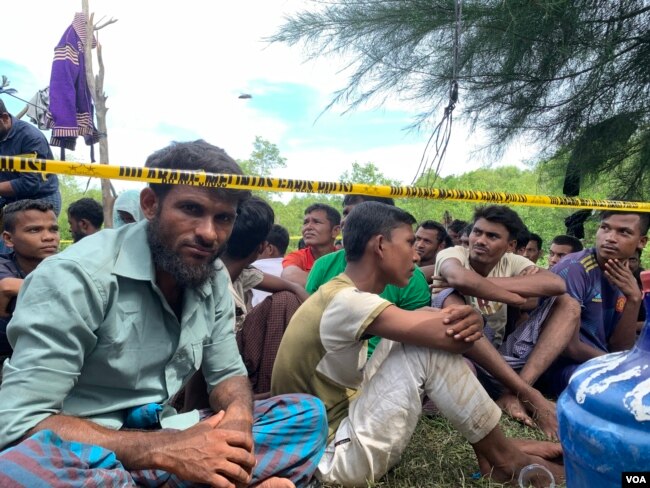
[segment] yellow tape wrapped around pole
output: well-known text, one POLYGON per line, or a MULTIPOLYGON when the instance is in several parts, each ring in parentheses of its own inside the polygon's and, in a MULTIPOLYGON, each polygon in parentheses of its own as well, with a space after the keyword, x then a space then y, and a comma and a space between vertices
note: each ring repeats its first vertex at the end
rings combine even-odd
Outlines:
POLYGON ((212 188, 223 188, 329 194, 359 194, 395 198, 412 198, 433 199, 514 205, 595 209, 622 209, 646 212, 650 212, 650 203, 553 196, 518 194, 488 191, 428 188, 401 186, 378 186, 352 183, 326 182, 265 177, 206 173, 193 171, 120 166, 4 156, 0 156, 0 171, 12 171, 62 174, 83 177, 92 177, 162 184, 181 184, 212 188))

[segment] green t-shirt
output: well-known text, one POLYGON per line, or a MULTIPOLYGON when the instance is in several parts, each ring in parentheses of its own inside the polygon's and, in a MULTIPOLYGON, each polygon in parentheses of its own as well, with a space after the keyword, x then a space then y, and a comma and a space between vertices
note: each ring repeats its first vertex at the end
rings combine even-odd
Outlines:
MULTIPOLYGON (((431 294, 424 275, 419 268, 416 268, 407 286, 402 288, 389 284, 379 296, 405 310, 414 310, 431 304, 431 294)), ((326 283, 344 271, 346 266, 345 251, 340 250, 321 257, 315 263, 308 276, 306 287, 307 292, 312 294, 322 285, 326 283)), ((371 355, 380 338, 372 338, 369 342, 368 351, 371 355)))

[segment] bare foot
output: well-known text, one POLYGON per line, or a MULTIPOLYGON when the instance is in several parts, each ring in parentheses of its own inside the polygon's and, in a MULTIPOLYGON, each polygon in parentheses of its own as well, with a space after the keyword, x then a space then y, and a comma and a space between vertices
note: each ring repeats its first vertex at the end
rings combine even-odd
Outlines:
POLYGON ((555 403, 546 399, 537 389, 533 389, 522 398, 523 404, 532 416, 538 427, 546 436, 552 440, 558 440, 558 431, 559 427, 557 418, 556 405, 555 403))
POLYGON ((495 403, 507 414, 514 419, 530 427, 535 427, 536 425, 533 419, 529 416, 523 403, 519 398, 510 392, 505 392, 495 403))
POLYGON ((289 479, 276 477, 272 477, 267 479, 260 483, 256 485, 256 488, 296 488, 294 484, 289 479))
POLYGON ((496 402, 498 406, 512 418, 530 427, 538 427, 550 440, 558 440, 558 424, 555 403, 548 400, 536 389, 531 388, 531 390, 521 395, 521 399, 513 394, 509 392, 504 393, 496 402))

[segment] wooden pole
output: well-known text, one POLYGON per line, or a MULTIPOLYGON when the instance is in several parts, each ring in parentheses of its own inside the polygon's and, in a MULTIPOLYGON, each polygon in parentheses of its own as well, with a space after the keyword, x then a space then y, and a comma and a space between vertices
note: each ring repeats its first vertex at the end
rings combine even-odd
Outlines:
MULTIPOLYGON (((86 42, 84 48, 85 68, 87 81, 94 104, 98 130, 100 134, 99 145, 99 164, 109 164, 106 116, 108 109, 106 105, 107 97, 103 90, 104 74, 104 67, 100 42, 97 42, 98 73, 96 78, 93 73, 92 44, 94 32, 118 20, 111 19, 100 26, 95 26, 93 22, 94 14, 89 14, 89 0, 82 0, 82 11, 86 20, 86 42)), ((102 200, 104 215, 104 228, 112 228, 112 211, 115 198, 115 192, 109 179, 101 179, 102 200)))

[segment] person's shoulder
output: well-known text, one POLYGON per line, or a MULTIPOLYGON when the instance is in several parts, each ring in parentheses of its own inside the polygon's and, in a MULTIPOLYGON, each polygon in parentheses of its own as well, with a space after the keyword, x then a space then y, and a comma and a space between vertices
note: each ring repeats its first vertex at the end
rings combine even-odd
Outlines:
MULTIPOLYGON (((214 263, 216 270, 215 274, 211 277, 211 283, 213 290, 213 292, 218 302, 231 291, 232 281, 225 265, 219 258, 214 263)), ((258 270, 254 270, 261 274, 263 274, 258 270)))
POLYGON ((335 290, 348 287, 354 287, 354 284, 346 274, 342 272, 334 277, 322 286, 323 290, 335 290))
POLYGON ((11 277, 22 278, 21 274, 14 260, 14 255, 13 251, 8 253, 0 253, 0 279, 11 277))
POLYGON ((264 276, 264 272, 258 269, 251 265, 243 269, 239 277, 243 285, 245 291, 246 291, 256 286, 263 280, 264 276))
POLYGON ((316 260, 314 264, 314 269, 317 265, 320 266, 328 266, 334 263, 341 262, 339 261, 345 262, 345 249, 341 249, 324 255, 320 257, 316 260))
POLYGON ((306 247, 302 249, 297 249, 285 255, 285 258, 289 256, 303 256, 307 254, 308 252, 308 247, 306 247))
POLYGON ((35 126, 25 121, 14 117, 12 120, 12 127, 14 127, 16 132, 22 134, 37 138, 46 140, 45 135, 35 126))
POLYGON ((307 255, 307 247, 302 249, 298 249, 291 252, 285 255, 282 261, 283 268, 291 265, 296 265, 300 266, 305 260, 307 255))
POLYGON ((410 279, 406 287, 403 288, 408 288, 421 287, 423 283, 428 291, 428 284, 425 276, 423 272, 420 268, 416 266, 410 279))
POLYGON ((587 248, 587 249, 566 255, 564 258, 553 267, 553 271, 557 273, 562 271, 576 273, 588 273, 600 268, 599 267, 596 255, 595 248, 587 248))
POLYGON ((320 295, 326 302, 330 301, 332 298, 343 290, 356 288, 353 282, 344 273, 340 273, 319 287, 316 293, 320 295))
POLYGON ((436 257, 436 264, 442 263, 444 261, 450 258, 454 258, 457 259, 463 263, 467 261, 469 254, 469 250, 462 246, 454 246, 449 248, 444 249, 439 252, 436 257))
POLYGON ((531 266, 535 266, 535 263, 530 260, 524 256, 519 255, 511 252, 507 252, 501 257, 501 262, 509 264, 512 266, 514 266, 522 268, 526 268, 531 266))
MULTIPOLYGON (((125 226, 119 229, 104 229, 69 246, 64 250, 44 260, 39 267, 47 263, 48 268, 60 266, 78 268, 85 274, 92 276, 100 274, 110 275, 117 260, 125 255, 130 253, 130 249, 125 249, 125 244, 134 245, 138 239, 144 240, 144 245, 148 246, 145 233, 134 232, 133 226, 125 226)), ((137 256, 129 256, 137 261, 137 256)))

